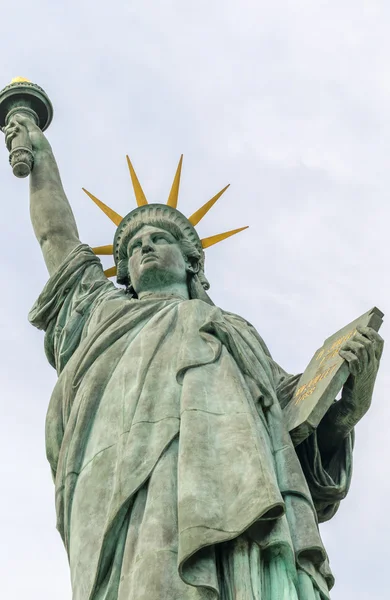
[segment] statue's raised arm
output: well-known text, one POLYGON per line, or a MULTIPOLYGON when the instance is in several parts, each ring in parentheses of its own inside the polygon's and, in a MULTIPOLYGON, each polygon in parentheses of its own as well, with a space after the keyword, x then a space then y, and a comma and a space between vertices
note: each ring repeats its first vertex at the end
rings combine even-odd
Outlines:
POLYGON ((9 151, 14 138, 24 132, 30 138, 34 159, 34 165, 30 177, 30 209, 31 219, 34 231, 42 250, 46 265, 50 274, 54 272, 73 248, 80 243, 75 218, 63 188, 59 171, 51 146, 41 130, 30 118, 16 113, 4 129, 6 145, 9 151))

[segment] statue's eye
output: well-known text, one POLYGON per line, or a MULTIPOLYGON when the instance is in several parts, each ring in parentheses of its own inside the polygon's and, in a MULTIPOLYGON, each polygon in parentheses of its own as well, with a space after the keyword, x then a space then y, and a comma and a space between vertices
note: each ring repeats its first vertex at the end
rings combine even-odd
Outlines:
POLYGON ((141 242, 139 241, 135 243, 131 246, 130 252, 130 256, 131 256, 135 253, 134 252, 141 248, 141 242))
POLYGON ((168 240, 166 235, 162 234, 157 234, 152 237, 152 239, 153 243, 158 244, 170 243, 169 242, 169 240, 168 240))

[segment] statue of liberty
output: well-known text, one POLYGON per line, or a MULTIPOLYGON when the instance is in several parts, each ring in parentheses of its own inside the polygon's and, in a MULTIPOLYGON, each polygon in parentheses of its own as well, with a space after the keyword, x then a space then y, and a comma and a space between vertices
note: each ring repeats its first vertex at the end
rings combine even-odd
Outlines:
POLYGON ((93 249, 80 241, 73 213, 65 195, 52 149, 43 132, 26 116, 14 114, 4 129, 8 149, 20 134, 30 143, 35 162, 30 178, 31 221, 51 277, 30 312, 30 323, 45 331, 45 353, 59 375, 47 411, 46 446, 55 486, 57 525, 69 558, 73 600, 328 600, 334 581, 318 525, 333 517, 350 486, 354 427, 369 408, 384 341, 371 327, 361 327, 339 350, 350 372, 340 399, 334 402, 314 432, 295 448, 283 418, 283 409, 293 396, 300 375, 289 375, 275 362, 255 328, 243 318, 216 307, 207 292, 209 285, 205 275, 205 248, 239 230, 201 240, 194 228, 223 192, 219 193, 188 219, 177 208, 181 160, 166 204, 149 204, 129 160, 129 167, 138 206, 123 218, 89 194, 117 226, 113 245, 93 249), (115 268, 104 273, 98 254, 113 253, 115 268), (107 278, 115 273, 120 288, 107 278))

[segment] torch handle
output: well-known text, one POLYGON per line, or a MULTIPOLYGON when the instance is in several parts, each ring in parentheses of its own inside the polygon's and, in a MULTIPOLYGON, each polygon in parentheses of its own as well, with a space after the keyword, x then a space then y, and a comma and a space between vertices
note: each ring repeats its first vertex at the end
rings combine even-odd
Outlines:
MULTIPOLYGON (((12 141, 9 157, 9 161, 15 176, 19 178, 25 178, 31 173, 34 163, 34 155, 32 150, 32 146, 28 132, 24 127, 20 132, 12 141)), ((19 114, 31 119, 36 125, 38 122, 38 117, 34 111, 28 108, 17 107, 19 108, 10 111, 7 116, 7 122, 8 124, 14 115, 19 114)))

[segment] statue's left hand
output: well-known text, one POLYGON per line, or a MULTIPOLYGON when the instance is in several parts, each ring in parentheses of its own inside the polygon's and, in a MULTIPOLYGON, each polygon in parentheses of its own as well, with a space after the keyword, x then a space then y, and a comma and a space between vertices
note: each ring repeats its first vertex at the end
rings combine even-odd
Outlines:
POLYGON ((347 362, 350 374, 343 388, 341 399, 333 403, 322 420, 317 431, 319 445, 322 450, 330 455, 339 448, 343 440, 350 434, 357 423, 364 415, 370 407, 376 378, 383 349, 384 341, 376 331, 369 327, 358 327, 355 335, 342 345, 339 351, 340 356, 347 362))
POLYGON ((370 406, 375 382, 383 349, 384 341, 376 331, 370 327, 357 327, 357 331, 353 337, 342 345, 339 352, 340 356, 346 360, 350 372, 350 376, 344 386, 341 401, 344 407, 345 412, 355 425, 367 411, 370 406))

